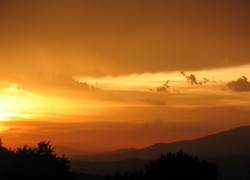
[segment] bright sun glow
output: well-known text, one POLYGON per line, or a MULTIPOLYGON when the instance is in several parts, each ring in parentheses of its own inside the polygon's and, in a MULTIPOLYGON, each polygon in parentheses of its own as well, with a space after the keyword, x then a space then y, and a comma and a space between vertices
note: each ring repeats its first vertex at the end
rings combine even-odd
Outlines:
POLYGON ((0 112, 0 120, 8 120, 12 118, 27 118, 30 116, 28 115, 22 114, 11 112, 0 112))
MULTIPOLYGON (((229 68, 199 71, 193 72, 185 72, 188 74, 195 74, 195 75, 199 81, 204 77, 210 79, 210 83, 206 84, 206 86, 191 86, 187 83, 185 78, 179 72, 167 73, 151 73, 137 74, 119 77, 89 78, 81 77, 83 78, 75 78, 81 82, 86 82, 91 85, 99 87, 103 90, 118 91, 133 91, 156 92, 156 88, 162 86, 165 82, 169 80, 169 84, 171 88, 171 92, 186 93, 188 92, 196 94, 198 91, 201 95, 203 92, 210 93, 225 94, 228 92, 220 91, 213 91, 220 84, 224 84, 230 80, 235 79, 243 75, 250 76, 249 71, 250 65, 233 68, 229 68), (218 75, 223 74, 223 77, 218 75)), ((131 106, 131 101, 123 102, 117 102, 113 103, 88 99, 81 100, 62 98, 49 98, 36 95, 24 90, 20 89, 18 84, 6 82, 1 83, 8 86, 3 89, 0 98, 0 121, 8 120, 20 118, 25 119, 47 117, 53 116, 53 114, 72 114, 90 116, 100 111, 105 108, 114 106, 119 107, 131 106)), ((179 104, 176 102, 175 106, 183 106, 183 104, 179 104)), ((127 95, 123 94, 124 98, 127 95)), ((139 97, 138 96, 136 100, 137 102, 139 97)), ((138 105, 136 102, 134 105, 138 105)))

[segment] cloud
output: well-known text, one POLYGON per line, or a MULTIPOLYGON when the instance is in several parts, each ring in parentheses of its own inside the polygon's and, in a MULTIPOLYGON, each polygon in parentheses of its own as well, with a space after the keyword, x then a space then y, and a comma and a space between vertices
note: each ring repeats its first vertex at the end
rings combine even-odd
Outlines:
POLYGON ((73 77, 65 75, 58 75, 60 76, 56 76, 50 81, 48 82, 52 84, 55 86, 61 88, 59 87, 65 88, 77 90, 84 91, 95 90, 99 89, 93 86, 88 85, 86 82, 80 82, 74 79, 73 77))
POLYGON ((250 91, 250 83, 246 77, 245 76, 241 76, 243 77, 237 79, 236 81, 232 81, 226 84, 229 89, 236 92, 246 92, 250 91))
POLYGON ((195 75, 193 74, 188 75, 184 72, 181 72, 181 74, 185 77, 186 77, 188 83, 190 83, 192 85, 196 84, 194 85, 200 85, 205 84, 210 81, 209 79, 205 78, 203 78, 203 81, 198 81, 195 75))
POLYGON ((192 74, 188 75, 184 72, 181 72, 182 75, 185 76, 188 82, 189 83, 193 85, 194 84, 198 85, 203 83, 199 82, 198 82, 196 77, 194 77, 196 76, 192 74))
POLYGON ((0 90, 1 90, 4 91, 2 90, 15 86, 13 84, 5 81, 6 82, 0 82, 0 90))
POLYGON ((210 81, 209 79, 205 78, 203 78, 204 82, 203 80, 203 84, 205 84, 210 81))
POLYGON ((13 127, 11 128, 7 128, 9 129, 5 130, 5 132, 10 133, 12 133, 22 130, 22 128, 17 127, 13 127))
POLYGON ((101 90, 101 89, 89 84, 85 82, 80 82, 77 80, 73 78, 73 76, 65 74, 58 74, 56 75, 47 77, 41 76, 31 77, 27 77, 20 82, 19 84, 19 88, 39 95, 51 96, 62 97, 60 96, 67 97, 77 97, 82 96, 87 93, 98 92, 102 91, 101 90))
POLYGON ((1 16, 0 20, 1 24, 0 33, 0 59, 1 73, 7 74, 12 77, 19 75, 28 75, 58 72, 82 76, 117 76, 148 72, 168 72, 177 71, 181 69, 194 70, 245 64, 249 63, 250 52, 248 47, 249 39, 249 5, 247 0, 229 1, 224 0, 216 2, 216 6, 211 6, 210 1, 189 0, 189 4, 184 0, 173 1, 165 0, 154 1, 150 0, 138 1, 111 0, 105 1, 99 0, 95 1, 79 0, 42 1, 26 0, 25 3, 6 1, 0 5, 1 16), (97 16, 95 12, 99 12, 102 16, 97 16), (236 35, 238 42, 234 43, 236 35), (209 38, 212 33, 214 38, 209 38), (211 28, 211 32, 206 31, 211 28), (185 25, 192 24, 192 26, 185 25))
POLYGON ((170 89, 169 83, 170 81, 169 80, 166 82, 161 86, 156 88, 156 92, 169 92, 169 87, 170 89))
POLYGON ((143 102, 149 104, 158 106, 165 105, 166 105, 165 101, 158 100, 152 99, 146 98, 148 99, 141 99, 138 101, 143 102))

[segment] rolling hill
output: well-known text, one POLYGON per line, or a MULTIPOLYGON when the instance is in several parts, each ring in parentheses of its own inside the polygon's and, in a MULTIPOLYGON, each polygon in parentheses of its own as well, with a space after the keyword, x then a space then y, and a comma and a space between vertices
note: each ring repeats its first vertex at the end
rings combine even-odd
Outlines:
POLYGON ((243 126, 245 127, 240 127, 203 137, 197 139, 191 140, 178 141, 173 143, 158 143, 142 149, 131 149, 119 150, 112 152, 108 152, 97 154, 75 155, 70 158, 72 160, 95 161, 118 161, 125 160, 129 158, 136 158, 145 160, 158 158, 160 154, 170 152, 175 152, 181 149, 185 152, 187 152, 200 157, 222 157, 229 156, 250 155, 250 126, 243 126))

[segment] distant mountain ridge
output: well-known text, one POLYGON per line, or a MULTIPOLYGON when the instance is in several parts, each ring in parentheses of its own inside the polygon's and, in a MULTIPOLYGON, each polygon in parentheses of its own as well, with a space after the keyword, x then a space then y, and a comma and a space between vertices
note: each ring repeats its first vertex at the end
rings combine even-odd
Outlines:
POLYGON ((97 154, 93 152, 84 151, 84 150, 75 149, 67 147, 61 146, 56 146, 55 151, 60 155, 66 155, 66 157, 71 157, 72 155, 79 154, 87 154, 85 155, 93 154, 97 154))
POLYGON ((153 159, 158 158, 160 154, 170 152, 175 152, 181 149, 185 152, 187 152, 197 156, 204 157, 210 157, 242 155, 250 155, 250 126, 242 126, 229 130, 199 138, 193 140, 189 140, 179 141, 171 143, 158 143, 142 149, 132 149, 134 148, 128 149, 118 150, 113 152, 109 152, 97 154, 85 155, 75 155, 70 158, 72 160, 97 161, 116 161, 125 160, 129 158, 137 158, 146 160, 149 159, 153 159))

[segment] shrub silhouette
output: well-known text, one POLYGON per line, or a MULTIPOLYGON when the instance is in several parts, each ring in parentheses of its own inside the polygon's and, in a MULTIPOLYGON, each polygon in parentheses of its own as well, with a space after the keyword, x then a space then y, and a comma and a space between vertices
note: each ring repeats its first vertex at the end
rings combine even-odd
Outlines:
POLYGON ((14 157, 14 152, 9 150, 6 148, 2 146, 2 142, 0 138, 0 179, 4 179, 4 177, 9 173, 5 170, 10 169, 11 165, 12 165, 12 161, 14 157))
POLYGON ((69 160, 64 157, 60 157, 54 152, 54 148, 51 146, 50 141, 42 141, 44 142, 39 142, 37 147, 33 148, 34 147, 29 147, 25 145, 21 148, 17 148, 16 152, 8 150, 4 158, 0 157, 1 162, 0 165, 1 169, 0 180, 4 179, 35 180, 45 179, 48 180, 52 180, 58 179, 63 180, 74 179, 74 175, 69 172, 70 165, 69 167, 69 160))
MULTIPOLYGON (((69 167, 70 161, 63 156, 59 157, 55 152, 49 141, 48 142, 44 141, 38 143, 37 147, 29 147, 25 145, 21 148, 19 148, 15 151, 9 150, 3 147, 0 138, 0 179, 3 180, 11 179, 26 180, 73 180, 77 178, 84 179, 94 179, 92 178, 82 178, 78 175, 69 171, 70 165, 69 167)), ((170 153, 161 155, 158 159, 147 162, 143 171, 120 173, 118 171, 112 179, 119 180, 183 180, 215 180, 218 175, 216 166, 206 161, 200 160, 198 158, 184 152, 180 151, 176 153, 170 153)))
POLYGON ((217 178, 218 174, 217 168, 215 165, 203 160, 199 160, 198 158, 186 153, 183 153, 181 149, 179 152, 175 153, 169 153, 165 155, 161 155, 159 159, 151 161, 147 164, 145 166, 145 173, 146 179, 150 179, 163 180, 163 179, 174 180, 214 180, 217 178))
POLYGON ((175 153, 162 154, 158 159, 150 161, 145 164, 145 168, 144 172, 122 173, 124 174, 118 172, 114 175, 113 179, 118 180, 216 180, 218 173, 217 168, 215 165, 203 160, 199 160, 198 158, 186 153, 183 153, 181 149, 179 152, 175 153))

